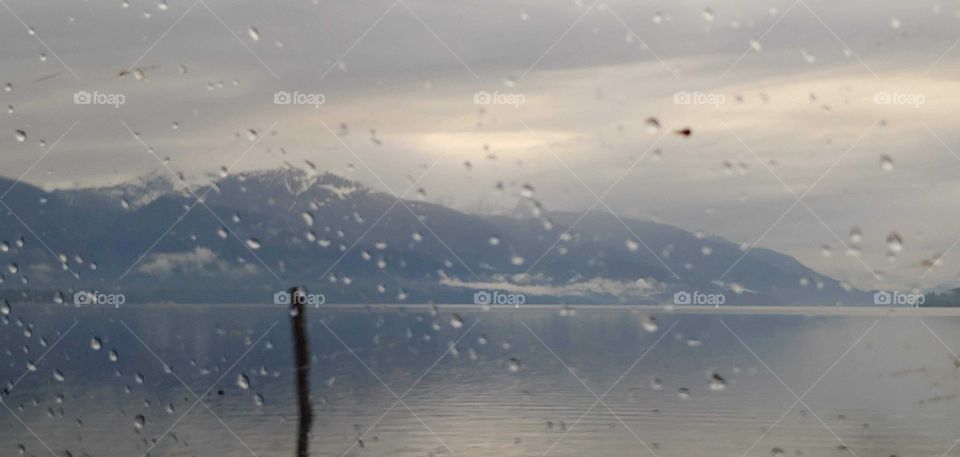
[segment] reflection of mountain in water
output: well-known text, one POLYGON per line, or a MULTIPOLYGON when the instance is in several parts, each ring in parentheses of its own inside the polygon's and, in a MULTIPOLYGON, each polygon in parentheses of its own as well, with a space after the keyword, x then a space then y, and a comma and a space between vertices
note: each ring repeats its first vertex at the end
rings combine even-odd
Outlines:
MULTIPOLYGON (((438 205, 410 200, 398 205, 393 197, 332 174, 313 176, 300 171, 275 170, 227 176, 214 187, 196 187, 192 193, 205 196, 206 206, 168 180, 155 177, 108 188, 46 192, 21 182, 3 199, 43 242, 39 242, 12 214, 3 214, 0 238, 11 241, 24 237, 27 246, 0 255, 19 265, 19 273, 5 275, 4 288, 38 290, 33 299, 46 300, 57 289, 69 296, 75 288, 124 291, 131 301, 271 301, 273 292, 292 284, 304 284, 337 302, 472 302, 476 290, 499 289, 528 294, 527 302, 634 303, 665 303, 679 290, 726 293, 728 304, 866 304, 869 297, 805 267, 793 258, 765 249, 754 249, 745 256, 741 246, 716 237, 701 238, 679 228, 648 221, 626 220, 629 229, 607 213, 589 213, 565 236, 580 214, 528 212, 524 215, 490 216, 466 214, 438 205), (722 281, 716 281, 743 255, 722 281)), ((0 188, 7 189, 13 182, 0 179, 0 188)))

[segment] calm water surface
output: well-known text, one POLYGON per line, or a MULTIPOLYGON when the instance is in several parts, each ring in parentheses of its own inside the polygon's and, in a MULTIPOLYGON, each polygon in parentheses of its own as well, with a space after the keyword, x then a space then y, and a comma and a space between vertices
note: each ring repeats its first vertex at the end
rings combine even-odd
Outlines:
MULTIPOLYGON (((315 309, 309 311, 313 399, 316 415, 310 454, 317 456, 711 456, 937 456, 960 454, 954 443, 960 436, 960 364, 948 348, 960 349, 960 319, 957 315, 840 311, 822 314, 802 312, 580 308, 573 313, 555 308, 483 310, 440 306, 436 311, 426 307, 315 309)), ((84 309, 15 306, 0 326, 0 379, 7 391, 0 415, 0 456, 293 456, 296 420, 289 313, 282 308, 159 306, 84 309)))

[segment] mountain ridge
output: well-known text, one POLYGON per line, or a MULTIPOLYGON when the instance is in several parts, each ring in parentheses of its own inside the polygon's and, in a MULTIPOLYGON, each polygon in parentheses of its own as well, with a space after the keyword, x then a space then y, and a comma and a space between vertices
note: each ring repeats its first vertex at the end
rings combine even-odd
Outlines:
MULTIPOLYGON (((570 229, 581 214, 544 211, 531 200, 529 215, 472 215, 429 202, 406 200, 399 204, 394 197, 338 175, 309 173, 298 169, 279 169, 223 176, 216 183, 190 187, 159 175, 110 187, 47 192, 21 182, 6 197, 15 215, 4 211, 0 239, 32 238, 31 231, 44 243, 34 242, 12 254, 25 272, 7 275, 2 286, 29 295, 29 291, 118 290, 138 301, 268 301, 274 292, 299 283, 323 292, 331 300, 349 303, 472 302, 474 292, 483 288, 511 290, 530 295, 528 302, 669 304, 675 292, 723 293, 729 304, 803 305, 867 304, 868 294, 807 268, 794 258, 760 247, 744 255, 742 247, 719 237, 704 237, 667 224, 589 212, 570 229), (200 205, 194 196, 204 196, 200 205)), ((14 182, 0 177, 0 190, 14 182)))

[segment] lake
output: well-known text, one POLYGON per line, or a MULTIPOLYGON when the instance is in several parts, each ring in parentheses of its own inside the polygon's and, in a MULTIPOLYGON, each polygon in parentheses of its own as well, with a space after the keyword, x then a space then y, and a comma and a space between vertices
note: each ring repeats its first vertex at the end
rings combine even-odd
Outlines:
MULTIPOLYGON (((958 453, 960 364, 951 350, 960 350, 960 313, 950 310, 898 310, 826 308, 719 308, 537 307, 483 309, 476 307, 329 307, 307 310, 312 365, 311 380, 315 417, 310 449, 313 456, 647 456, 658 457, 725 456, 939 456, 958 453)), ((7 393, 0 414, 0 455, 55 456, 294 456, 297 420, 290 318, 286 308, 246 306, 181 306, 69 307, 14 304, 0 327, 0 379, 7 393)))

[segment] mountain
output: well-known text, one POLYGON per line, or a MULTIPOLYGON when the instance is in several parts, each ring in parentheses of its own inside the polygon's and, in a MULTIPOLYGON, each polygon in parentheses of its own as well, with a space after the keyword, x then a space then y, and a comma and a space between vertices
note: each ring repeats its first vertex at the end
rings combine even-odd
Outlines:
POLYGON ((0 179, 0 192, 12 188, 3 200, 11 211, 0 206, 0 240, 6 240, 11 249, 0 253, 0 262, 7 262, 0 293, 23 300, 47 301, 62 294, 69 301, 76 290, 121 291, 129 302, 272 302, 274 292, 298 284, 325 295, 329 302, 360 303, 472 303, 477 291, 524 294, 528 303, 627 303, 658 304, 672 302, 674 293, 724 294, 726 305, 811 305, 868 304, 871 296, 809 269, 789 256, 758 248, 745 253, 740 246, 718 237, 702 237, 673 226, 647 221, 618 219, 608 213, 577 214, 542 211, 533 199, 511 216, 475 215, 420 201, 402 201, 340 176, 311 174, 298 170, 271 170, 226 176, 214 185, 196 186, 155 175, 113 187, 46 192, 29 184, 0 179))

